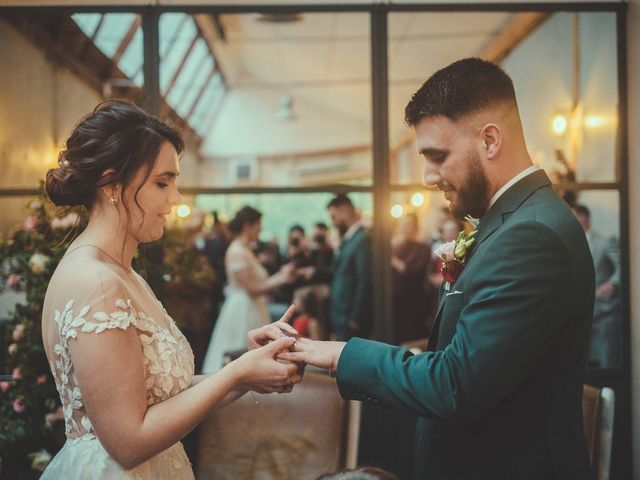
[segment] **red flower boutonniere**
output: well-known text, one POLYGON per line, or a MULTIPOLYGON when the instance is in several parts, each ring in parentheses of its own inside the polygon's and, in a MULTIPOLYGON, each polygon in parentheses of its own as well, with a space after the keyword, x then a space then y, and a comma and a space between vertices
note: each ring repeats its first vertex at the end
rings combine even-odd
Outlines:
POLYGON ((472 232, 466 233, 464 230, 458 233, 456 240, 443 244, 436 249, 435 254, 443 260, 442 270, 443 278, 445 282, 445 290, 449 290, 451 285, 456 281, 462 272, 464 267, 468 249, 475 243, 475 237, 479 220, 466 215, 465 219, 470 223, 473 228, 472 232))

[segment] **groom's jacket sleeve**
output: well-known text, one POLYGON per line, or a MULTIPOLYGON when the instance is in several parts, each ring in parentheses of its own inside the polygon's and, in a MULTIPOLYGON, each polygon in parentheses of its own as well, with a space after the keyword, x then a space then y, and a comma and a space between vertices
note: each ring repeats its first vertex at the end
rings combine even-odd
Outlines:
POLYGON ((339 359, 337 378, 340 391, 345 398, 374 401, 411 412, 419 416, 457 421, 466 421, 481 415, 496 405, 519 385, 551 346, 566 321, 574 296, 570 255, 558 235, 544 224, 530 221, 501 228, 491 246, 491 261, 484 261, 481 276, 467 279, 465 286, 466 303, 460 311, 453 338, 448 345, 440 345, 438 351, 414 355, 401 348, 381 343, 354 338, 347 343, 339 359))

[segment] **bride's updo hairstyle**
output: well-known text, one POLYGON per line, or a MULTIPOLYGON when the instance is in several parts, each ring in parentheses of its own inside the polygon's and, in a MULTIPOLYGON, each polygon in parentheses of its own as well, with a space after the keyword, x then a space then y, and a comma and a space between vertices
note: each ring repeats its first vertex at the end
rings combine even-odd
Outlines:
POLYGON ((245 226, 254 224, 261 219, 262 213, 255 209, 249 206, 245 206, 237 212, 235 216, 229 224, 229 228, 233 235, 236 236, 240 234, 245 226))
MULTIPOLYGON (((144 170, 144 179, 134 196, 134 200, 142 210, 137 201, 138 192, 149 176, 163 143, 167 141, 173 145, 179 156, 184 151, 184 143, 179 133, 175 130, 130 102, 118 100, 110 100, 101 103, 89 114, 80 120, 66 143, 66 148, 59 153, 58 160, 59 167, 49 170, 46 175, 46 192, 53 203, 59 206, 75 206, 82 205, 90 210, 94 205, 101 187, 120 184, 123 192, 132 182, 140 170, 144 170), (102 175, 111 168, 114 172, 109 175, 102 175)), ((122 198, 125 209, 130 212, 124 196, 122 198)))

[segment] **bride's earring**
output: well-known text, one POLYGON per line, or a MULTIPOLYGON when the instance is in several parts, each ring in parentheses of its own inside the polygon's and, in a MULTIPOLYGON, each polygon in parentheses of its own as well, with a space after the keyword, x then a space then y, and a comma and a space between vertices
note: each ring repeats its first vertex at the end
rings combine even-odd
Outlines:
POLYGON ((115 207, 116 207, 118 202, 117 201, 115 197, 113 196, 111 196, 110 200, 109 200, 111 204, 115 207))

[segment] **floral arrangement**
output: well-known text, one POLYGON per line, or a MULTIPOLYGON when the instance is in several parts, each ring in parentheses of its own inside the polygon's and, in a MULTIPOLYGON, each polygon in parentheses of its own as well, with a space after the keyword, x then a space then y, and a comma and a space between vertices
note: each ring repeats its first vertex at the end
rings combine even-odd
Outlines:
MULTIPOLYGON (((0 328, 5 325, 4 346, 0 335, 0 359, 6 359, 0 382, 0 478, 23 479, 36 478, 64 442, 64 427, 55 421, 62 418, 59 399, 43 347, 41 328, 42 307, 49 280, 74 236, 75 231, 81 231, 87 223, 82 209, 58 210, 50 203, 43 192, 38 199, 28 203, 28 214, 23 223, 10 231, 5 240, 0 239, 0 293, 9 290, 20 292, 25 299, 14 307, 11 318, 0 318, 0 328)), ((166 236, 160 241, 141 246, 133 261, 133 268, 143 276, 161 301, 168 286, 182 285, 186 289, 190 285, 200 292, 212 283, 213 273, 206 260, 200 256, 185 232, 167 229, 166 236)))
POLYGON ((468 250, 472 247, 475 242, 479 220, 466 215, 465 219, 472 226, 473 230, 468 233, 464 230, 460 231, 456 239, 450 242, 445 243, 436 249, 435 254, 442 259, 442 272, 445 283, 445 290, 449 290, 450 286, 458 279, 464 268, 468 250))

